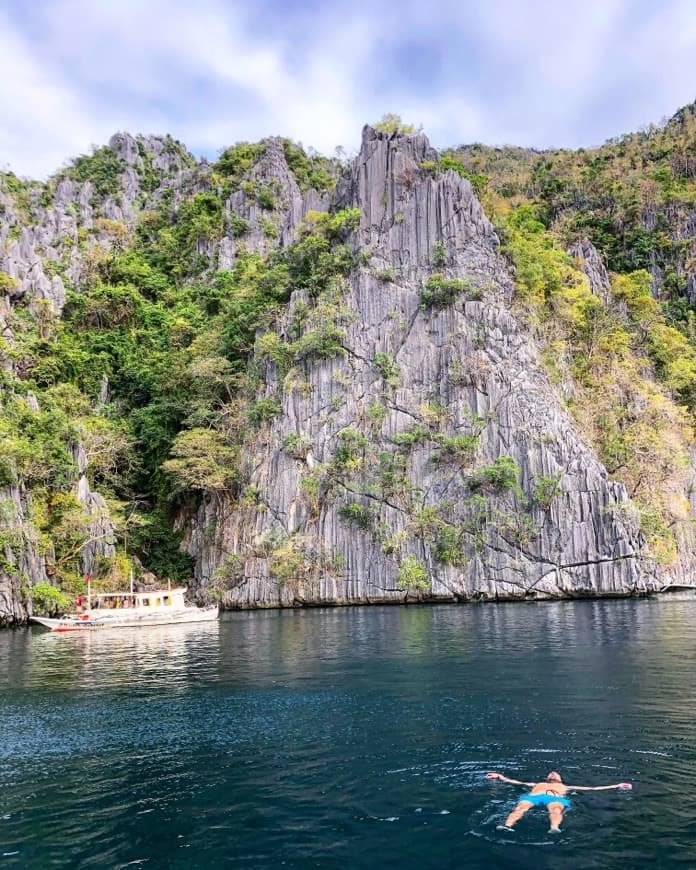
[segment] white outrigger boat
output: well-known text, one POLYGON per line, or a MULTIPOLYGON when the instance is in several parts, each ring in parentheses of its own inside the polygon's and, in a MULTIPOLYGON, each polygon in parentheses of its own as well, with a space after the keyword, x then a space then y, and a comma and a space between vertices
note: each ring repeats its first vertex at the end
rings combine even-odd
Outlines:
POLYGON ((127 628, 213 621, 218 618, 218 605, 203 608, 186 604, 184 599, 185 587, 141 592, 88 594, 85 610, 81 613, 67 614, 58 618, 30 617, 31 620, 55 632, 90 631, 111 628, 127 628))
POLYGON ((657 597, 663 601, 667 600, 678 601, 696 601, 696 583, 683 582, 683 583, 668 584, 659 589, 657 597))

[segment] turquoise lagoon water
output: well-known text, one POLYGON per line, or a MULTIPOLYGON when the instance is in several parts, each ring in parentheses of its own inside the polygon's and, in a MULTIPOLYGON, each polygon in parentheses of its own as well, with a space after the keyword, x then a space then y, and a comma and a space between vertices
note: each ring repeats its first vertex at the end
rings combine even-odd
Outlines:
POLYGON ((696 604, 643 601, 609 601, 471 606, 387 607, 226 614, 218 624, 60 636, 33 629, 0 632, 0 867, 98 867, 557 868, 696 867, 696 667, 696 604), (521 789, 487 781, 484 772, 496 769, 523 780, 540 778, 554 767, 570 782, 591 785, 632 780, 634 791, 576 794, 559 836, 550 835, 544 810, 531 810, 512 835, 496 830, 521 789))

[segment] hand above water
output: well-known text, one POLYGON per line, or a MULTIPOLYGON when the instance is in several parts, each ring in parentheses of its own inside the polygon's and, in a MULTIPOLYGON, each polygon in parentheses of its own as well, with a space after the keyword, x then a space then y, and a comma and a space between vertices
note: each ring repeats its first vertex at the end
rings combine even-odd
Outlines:
POLYGON ((492 772, 488 772, 490 773, 486 773, 486 778, 489 779, 501 779, 502 775, 500 773, 492 772))

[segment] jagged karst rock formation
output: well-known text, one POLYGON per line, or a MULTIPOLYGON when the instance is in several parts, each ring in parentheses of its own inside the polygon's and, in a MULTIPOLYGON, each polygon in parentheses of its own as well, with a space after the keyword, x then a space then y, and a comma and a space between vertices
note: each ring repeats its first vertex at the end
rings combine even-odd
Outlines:
MULTIPOLYGON (((438 176, 425 169, 434 156, 424 135, 394 136, 365 130, 361 152, 338 184, 334 207, 361 209, 360 229, 352 242, 357 250, 369 251, 372 260, 349 277, 342 303, 352 315, 341 357, 305 363, 301 390, 268 364, 264 394, 282 396, 282 411, 246 450, 256 505, 240 508, 216 496, 205 500, 188 532, 187 547, 196 560, 196 580, 203 588, 212 580, 222 581, 227 606, 397 601, 420 594, 397 579, 409 554, 425 566, 433 584, 424 597, 439 599, 626 594, 655 587, 656 570, 641 557, 642 542, 624 487, 610 481, 593 451, 580 440, 542 370, 530 338, 521 331, 509 308, 513 289, 494 231, 467 181, 451 171, 438 176), (491 468, 500 457, 512 457, 521 470, 521 488, 502 489, 477 477, 477 469, 491 468), (427 305, 422 294, 435 272, 447 280, 464 282, 451 305, 427 305), (547 501, 531 498, 536 482, 557 481, 557 491, 547 501), (447 448, 463 436, 471 452, 464 463, 447 455, 447 448), (443 535, 454 536, 456 555, 442 559, 443 535), (296 576, 283 579, 282 560, 297 562, 296 576), (392 385, 384 372, 384 359, 393 361, 392 385)), ((296 292, 289 308, 306 303, 310 300, 296 292)))
MULTIPOLYGON (((32 497, 22 480, 16 484, 0 487, 0 532, 2 536, 2 548, 0 552, 0 625, 22 622, 31 614, 30 588, 39 583, 49 583, 55 568, 55 552, 52 546, 47 547, 41 540, 32 519, 32 497)), ((86 535, 84 545, 79 549, 80 566, 83 574, 91 574, 100 559, 115 556, 115 533, 106 502, 100 494, 91 489, 87 476, 88 461, 83 446, 74 443, 71 448, 75 463, 76 475, 71 488, 78 503, 83 507, 86 517, 86 535)), ((40 406, 35 396, 29 392, 26 403, 34 414, 40 412, 40 406)))
MULTIPOLYGON (((116 134, 106 147, 43 185, 27 185, 12 196, 0 185, 0 369, 10 378, 25 379, 16 311, 34 316, 40 339, 51 342, 71 294, 87 294, 103 276, 99 266, 112 255, 132 252, 139 230, 157 223, 187 248, 167 289, 171 299, 199 281, 213 287, 222 273, 289 249, 328 214, 359 212, 359 228, 341 239, 350 246, 356 268, 317 295, 297 288, 270 328, 291 362, 281 362, 264 351, 262 330, 249 371, 258 379, 257 403, 280 411, 264 415, 242 445, 239 491, 214 490, 180 499, 174 525, 195 568, 190 591, 203 600, 215 594, 227 608, 351 603, 631 595, 693 577, 696 566, 694 525, 686 521, 675 534, 677 557, 665 565, 655 561, 640 531, 640 516, 625 487, 612 479, 562 403, 573 398, 573 380, 550 384, 533 331, 516 315, 514 273, 468 180, 445 166, 424 135, 389 134, 365 127, 360 155, 346 166, 333 193, 298 177, 288 141, 273 137, 246 149, 255 155, 246 169, 225 174, 218 163, 199 162, 170 137, 116 134), (176 236, 196 199, 211 207, 209 231, 176 236), (287 350, 314 329, 318 345, 331 338, 331 349, 287 350)), ((31 612, 31 586, 55 580, 56 550, 36 533, 31 488, 19 475, 0 488, 0 623, 22 622, 31 612)), ((78 437, 65 440, 73 460, 66 487, 81 507, 86 533, 78 568, 85 574, 119 554, 116 530, 78 437)), ((588 237, 568 249, 603 306, 611 305, 611 280, 601 256, 588 237)), ((95 415, 121 411, 109 368, 97 370, 86 398, 95 415)), ((691 476, 679 496, 685 516, 696 517, 696 464, 692 453, 691 476)), ((670 232, 686 244, 695 231, 692 219, 678 208, 670 232)), ((686 298, 694 299, 693 262, 685 260, 686 298)), ((19 390, 31 412, 42 413, 42 399, 19 390)), ((654 263, 653 284, 663 281, 664 269, 654 263)), ((137 283, 137 268, 126 279, 137 283)))
MULTIPOLYGON (((114 194, 103 198, 89 179, 81 182, 60 173, 53 190, 36 185, 15 198, 0 189, 0 272, 6 276, 5 296, 0 299, 0 330, 8 352, 1 353, 1 368, 12 373, 16 367, 12 352, 16 343, 12 325, 13 308, 25 304, 40 323, 60 316, 66 303, 66 284, 79 290, 89 269, 90 258, 95 251, 112 249, 114 227, 121 233, 132 231, 138 212, 151 206, 170 188, 181 198, 181 189, 188 189, 197 170, 195 160, 169 137, 133 137, 122 132, 112 137, 109 146, 120 166, 114 194), (88 239, 79 235, 96 229, 88 239), (152 177, 158 180, 153 192, 152 177)), ((0 489, 0 532, 4 536, 0 564, 0 625, 24 621, 31 612, 30 587, 52 580, 55 551, 41 542, 32 519, 33 510, 31 489, 21 480, 0 489)), ((115 556, 115 532, 105 498, 90 487, 87 474, 88 462, 81 443, 66 444, 74 459, 73 494, 84 510, 86 522, 86 541, 78 555, 82 573, 91 573, 99 560, 115 556)), ((41 410, 35 396, 27 394, 27 404, 36 414, 41 410)), ((96 406, 108 397, 103 383, 100 395, 93 397, 96 406)))
POLYGON ((21 623, 30 615, 27 586, 49 581, 46 568, 46 553, 41 552, 38 537, 31 523, 27 521, 29 499, 26 489, 23 485, 4 487, 0 489, 0 532, 4 533, 4 544, 0 566, 0 626, 21 623))
MULTIPOLYGON (((245 250, 266 254, 275 247, 289 244, 294 240, 295 230, 310 210, 326 211, 328 207, 328 195, 311 189, 303 195, 285 159, 282 140, 275 136, 263 140, 264 153, 250 172, 249 179, 252 185, 261 184, 275 195, 277 220, 269 217, 268 212, 256 199, 241 189, 233 192, 225 203, 226 212, 247 221, 250 229, 244 234, 243 245, 245 250)), ((236 243, 229 234, 224 236, 217 248, 219 269, 230 269, 234 264, 236 243)), ((211 259, 215 250, 213 245, 211 259)))
MULTIPOLYGON (((157 209, 166 199, 175 211, 197 194, 209 192, 216 182, 206 161, 198 163, 181 145, 167 136, 137 136, 121 132, 112 137, 107 147, 77 161, 45 185, 10 180, 9 190, 0 188, 0 320, 4 347, 0 353, 2 369, 20 378, 26 375, 22 361, 17 369, 16 310, 26 307, 41 324, 42 337, 51 342, 56 319, 61 317, 66 301, 66 286, 79 293, 95 279, 95 271, 109 252, 123 250, 132 237, 139 217, 157 209)), ((311 190, 302 194, 285 161, 281 139, 269 139, 263 148, 263 157, 251 174, 249 191, 233 190, 225 203, 226 212, 247 223, 243 241, 230 235, 219 239, 198 238, 195 253, 206 258, 212 271, 233 265, 238 247, 267 253, 272 246, 290 239, 296 226, 311 208, 327 208, 327 195, 311 190), (255 179, 265 183, 279 206, 271 214, 284 216, 275 223, 253 194, 255 179)), ((5 508, 0 519, 3 557, 0 573, 0 623, 23 621, 31 612, 30 589, 38 583, 52 582, 55 552, 40 541, 34 522, 32 492, 21 477, 0 491, 5 508)), ((73 456, 73 493, 84 512, 86 539, 79 556, 80 570, 86 574, 115 555, 115 534, 106 499, 89 484, 86 454, 81 443, 72 441, 64 446, 73 456)), ((104 374, 98 393, 89 397, 97 411, 109 401, 108 378, 104 374)), ((26 400, 38 414, 39 402, 26 400)))
POLYGON ((103 496, 91 489, 87 475, 88 459, 82 446, 75 444, 72 451, 79 476, 74 486, 76 498, 90 519, 87 528, 87 540, 81 548, 81 568, 83 575, 91 574, 98 558, 102 557, 107 559, 115 556, 115 534, 113 526, 110 520, 106 502, 103 496))
POLYGON ((610 280, 605 266, 598 252, 589 240, 585 238, 570 247, 568 253, 577 259, 583 272, 587 276, 593 293, 606 301, 610 285, 610 280))
MULTIPOLYGON (((29 215, 20 213, 16 201, 0 190, 0 271, 5 272, 16 284, 9 291, 10 299, 49 300, 56 314, 60 314, 65 303, 65 288, 63 278, 56 271, 63 271, 69 283, 79 285, 83 266, 84 254, 80 252, 78 228, 90 230, 98 219, 121 222, 132 228, 137 212, 158 199, 144 188, 148 172, 160 171, 162 177, 158 179, 157 196, 170 187, 179 190, 189 183, 193 171, 191 165, 194 159, 167 137, 134 137, 121 132, 110 139, 109 146, 120 164, 116 193, 101 198, 90 180, 79 182, 66 175, 60 176, 51 200, 43 200, 38 189, 31 192, 23 208, 32 210, 31 224, 27 225, 29 215)), ((90 244, 109 248, 112 243, 107 227, 90 244)))

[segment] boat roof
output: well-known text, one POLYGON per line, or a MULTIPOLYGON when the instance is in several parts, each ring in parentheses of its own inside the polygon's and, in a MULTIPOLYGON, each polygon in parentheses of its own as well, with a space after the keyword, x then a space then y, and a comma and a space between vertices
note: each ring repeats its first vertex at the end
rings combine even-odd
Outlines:
POLYGON ((145 595, 149 596, 161 594, 182 593, 186 591, 186 587, 177 587, 170 589, 157 589, 146 591, 134 591, 131 593, 130 591, 114 592, 103 592, 94 593, 92 594, 98 597, 113 597, 120 598, 132 595, 145 595))

